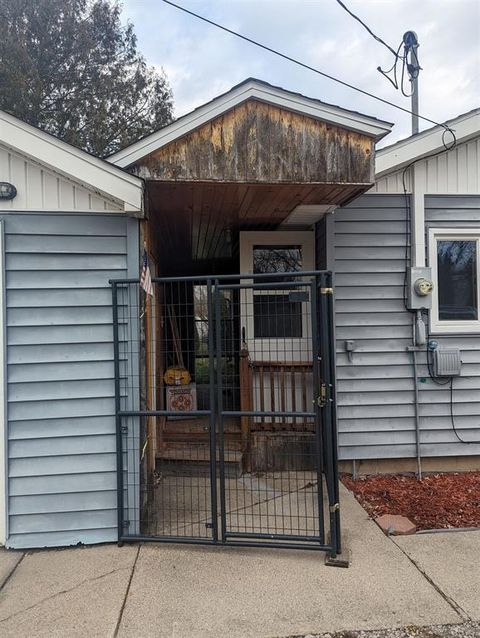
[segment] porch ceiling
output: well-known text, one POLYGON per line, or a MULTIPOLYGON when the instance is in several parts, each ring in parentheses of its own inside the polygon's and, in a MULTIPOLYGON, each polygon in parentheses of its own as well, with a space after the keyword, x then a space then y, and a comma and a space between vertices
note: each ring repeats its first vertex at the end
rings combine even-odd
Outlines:
POLYGON ((333 184, 250 184, 195 182, 168 182, 148 181, 147 186, 147 212, 152 239, 157 251, 167 261, 178 263, 180 255, 186 267, 187 261, 219 259, 232 253, 227 229, 234 231, 252 229, 265 230, 277 228, 298 205, 342 205, 364 192, 369 186, 354 184, 343 185, 333 184))
POLYGON ((299 205, 313 205, 320 204, 341 206, 367 190, 369 186, 361 184, 260 184, 196 182, 155 182, 148 182, 147 189, 149 209, 160 215, 175 213, 186 215, 192 215, 197 219, 213 225, 219 223, 230 228, 235 229, 257 226, 274 227, 283 222, 290 213, 299 205))

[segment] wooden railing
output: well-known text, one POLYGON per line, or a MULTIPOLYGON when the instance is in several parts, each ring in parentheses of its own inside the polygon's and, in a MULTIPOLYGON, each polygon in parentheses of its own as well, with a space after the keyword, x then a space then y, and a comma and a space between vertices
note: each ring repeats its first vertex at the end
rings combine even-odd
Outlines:
MULTIPOLYGON (((252 361, 245 345, 241 350, 240 365, 240 403, 241 411, 273 412, 312 412, 312 363, 307 361, 252 361)), ((307 417, 297 416, 268 416, 241 417, 242 440, 245 449, 248 445, 250 432, 267 430, 274 431, 313 431, 313 420, 307 417)))

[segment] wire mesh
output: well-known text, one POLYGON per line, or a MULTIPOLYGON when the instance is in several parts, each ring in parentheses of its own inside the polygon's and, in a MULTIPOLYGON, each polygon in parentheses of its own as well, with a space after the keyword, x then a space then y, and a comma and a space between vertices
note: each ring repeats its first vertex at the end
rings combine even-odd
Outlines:
POLYGON ((326 446, 327 431, 319 404, 320 387, 329 373, 322 353, 328 338, 319 328, 318 291, 324 281, 324 273, 286 273, 263 275, 201 278, 153 279, 154 295, 147 296, 136 281, 114 282, 114 318, 117 328, 115 348, 117 363, 117 419, 122 498, 119 503, 120 536, 210 542, 233 542, 240 539, 269 543, 276 540, 327 546, 325 521, 335 524, 329 513, 335 494, 336 467, 333 472, 325 472, 326 449, 333 449, 331 440, 326 446))

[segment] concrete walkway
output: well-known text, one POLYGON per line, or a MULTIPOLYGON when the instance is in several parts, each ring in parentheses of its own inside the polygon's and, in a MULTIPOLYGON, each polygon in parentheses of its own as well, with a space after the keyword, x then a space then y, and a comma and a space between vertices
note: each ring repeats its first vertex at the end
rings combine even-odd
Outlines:
POLYGON ((430 534, 392 540, 383 535, 350 494, 342 491, 343 524, 352 555, 352 565, 348 570, 325 567, 320 552, 196 547, 152 544, 119 548, 113 545, 25 553, 0 551, 0 637, 5 638, 79 637, 164 638, 266 638, 319 634, 325 631, 384 628, 411 625, 454 624, 480 618, 480 532, 430 534))

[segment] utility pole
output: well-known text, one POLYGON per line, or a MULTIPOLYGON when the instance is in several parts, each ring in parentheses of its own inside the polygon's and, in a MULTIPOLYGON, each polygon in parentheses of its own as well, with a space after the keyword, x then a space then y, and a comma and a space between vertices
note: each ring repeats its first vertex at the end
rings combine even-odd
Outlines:
POLYGON ((419 133, 419 119, 418 115, 419 111, 419 107, 418 78, 421 68, 419 63, 417 50, 419 46, 418 37, 414 31, 407 31, 403 37, 404 48, 406 59, 408 73, 410 78, 412 91, 411 96, 412 126, 412 135, 419 133))

